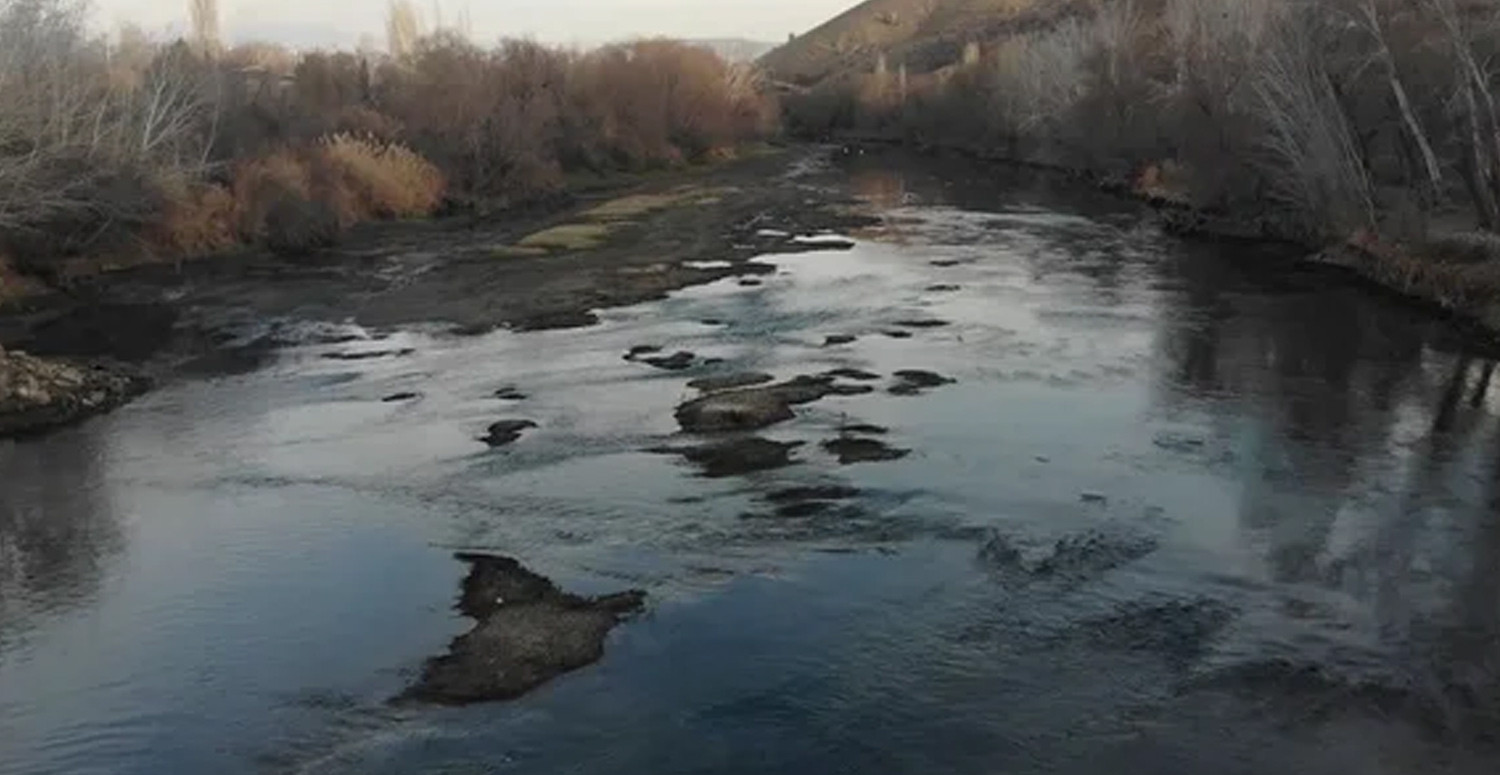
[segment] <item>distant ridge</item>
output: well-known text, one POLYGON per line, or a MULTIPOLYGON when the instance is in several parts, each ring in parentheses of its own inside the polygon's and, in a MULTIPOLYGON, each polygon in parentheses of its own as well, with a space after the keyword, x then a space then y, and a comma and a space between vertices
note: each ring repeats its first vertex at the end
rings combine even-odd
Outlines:
POLYGON ((759 58, 776 47, 776 43, 735 38, 717 38, 713 39, 691 39, 684 42, 709 49, 727 61, 734 63, 742 63, 751 62, 759 58))
POLYGON ((929 72, 960 61, 969 43, 984 43, 1012 35, 1050 27, 1066 19, 1091 12, 1091 0, 867 0, 763 56, 759 62, 773 79, 806 87, 854 71, 869 71, 883 54, 891 67, 904 65, 914 73, 929 72))

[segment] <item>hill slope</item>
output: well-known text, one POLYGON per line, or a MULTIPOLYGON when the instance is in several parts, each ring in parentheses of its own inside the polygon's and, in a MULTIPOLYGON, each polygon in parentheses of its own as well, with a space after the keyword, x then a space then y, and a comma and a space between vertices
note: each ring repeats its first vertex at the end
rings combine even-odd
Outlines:
POLYGON ((1059 21, 1088 11, 1088 0, 867 0, 811 31, 764 55, 760 62, 774 80, 809 86, 849 71, 868 70, 883 53, 892 68, 903 63, 914 73, 932 71, 959 60, 968 42, 982 42, 1055 24, 1059 21))
POLYGON ((710 49, 727 61, 733 63, 752 62, 776 47, 775 43, 736 38, 718 38, 714 39, 690 39, 683 42, 710 49))

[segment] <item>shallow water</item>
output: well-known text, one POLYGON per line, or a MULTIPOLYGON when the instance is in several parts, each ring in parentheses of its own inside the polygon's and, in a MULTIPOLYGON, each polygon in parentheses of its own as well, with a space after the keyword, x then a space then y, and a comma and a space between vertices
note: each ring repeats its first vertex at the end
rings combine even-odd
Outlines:
POLYGON ((1025 177, 976 179, 965 167, 870 158, 849 165, 847 183, 887 218, 852 248, 764 258, 778 269, 756 288, 727 281, 606 314, 594 329, 464 338, 407 330, 384 341, 291 348, 252 373, 176 382, 117 413, 44 439, 0 446, 0 773, 804 772, 1493 772, 1500 768, 1500 522, 1494 510, 1500 443, 1485 351, 1439 319, 1333 277, 1287 266, 1277 251, 1179 243, 1093 195, 1025 177), (450 610, 464 567, 451 556, 459 548, 507 553, 576 592, 647 588, 651 610, 612 633, 604 660, 511 703, 436 710, 385 705, 466 624, 450 610), (958 381, 914 395, 827 397, 763 436, 800 445, 790 468, 710 480, 679 458, 645 450, 678 441, 672 411, 704 368, 672 373, 621 358, 638 343, 727 360, 718 370, 759 370, 785 377, 837 368, 930 370, 958 381), (902 460, 843 466, 819 446, 853 422, 884 425, 902 460), (790 486, 852 485, 860 495, 820 515, 780 518, 767 496, 790 486), (541 427, 499 452, 475 441, 491 421, 533 419, 541 427), (325 354, 406 348, 410 355, 336 361, 325 354), (836 333, 858 336, 852 345, 823 346, 836 333), (495 399, 509 385, 527 399, 495 399))

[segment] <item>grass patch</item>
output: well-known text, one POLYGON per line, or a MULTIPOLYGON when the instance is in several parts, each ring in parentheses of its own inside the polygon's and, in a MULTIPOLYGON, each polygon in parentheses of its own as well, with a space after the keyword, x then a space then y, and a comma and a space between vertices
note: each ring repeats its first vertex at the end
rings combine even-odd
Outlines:
POLYGON ((571 223, 552 227, 532 234, 522 239, 515 247, 526 249, 540 249, 545 251, 562 250, 589 250, 602 246, 612 229, 609 224, 589 223, 571 223))
POLYGON ((708 189, 693 187, 685 187, 662 193, 629 195, 608 201, 584 213, 583 218, 599 221, 610 221, 631 220, 664 209, 686 206, 705 206, 720 203, 724 195, 733 189, 721 188, 708 189))
POLYGON ((637 194, 624 196, 607 202, 585 212, 583 216, 591 220, 626 220, 642 216, 651 212, 673 206, 683 197, 679 193, 662 193, 660 194, 637 194))
POLYGON ((497 258, 525 258, 542 256, 551 252, 592 250, 601 247, 615 230, 656 212, 677 207, 691 207, 715 205, 723 201, 723 195, 736 190, 731 188, 704 188, 685 186, 667 192, 631 194, 608 200, 578 215, 583 221, 557 225, 528 235, 513 245, 493 248, 490 253, 497 258))
POLYGON ((507 245, 494 248, 490 251, 490 255, 495 258, 534 258, 548 255, 548 249, 541 247, 525 247, 517 245, 507 245))

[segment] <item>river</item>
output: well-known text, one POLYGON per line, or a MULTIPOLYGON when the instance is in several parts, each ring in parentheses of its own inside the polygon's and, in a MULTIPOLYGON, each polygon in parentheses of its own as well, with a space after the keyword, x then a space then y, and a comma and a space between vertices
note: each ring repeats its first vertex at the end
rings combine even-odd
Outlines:
POLYGON ((118 412, 40 439, 0 445, 0 773, 999 773, 1492 773, 1500 770, 1500 423, 1487 376, 1493 352, 1435 316, 1263 248, 1186 243, 1163 235, 1119 203, 1029 174, 872 156, 845 163, 842 182, 885 219, 845 248, 763 258, 777 270, 752 287, 731 279, 678 292, 664 301, 605 311, 594 328, 462 337, 413 326, 380 341, 286 348, 248 373, 179 378, 118 412), (611 633, 603 660, 511 702, 442 709, 388 704, 467 623, 454 612, 463 550, 503 553, 581 594, 645 588, 649 610, 611 633), (763 435, 799 445, 790 467, 713 479, 655 448, 672 439, 689 377, 621 358, 646 343, 784 377, 838 368, 931 370, 956 381, 911 395, 831 396, 763 435), (899 459, 843 466, 820 446, 852 423, 883 425, 899 459), (767 496, 791 486, 856 488, 859 494, 822 513, 780 516, 767 496), (490 421, 528 418, 540 426, 501 451, 475 442, 490 421), (406 356, 336 361, 325 354, 410 348, 406 356), (950 325, 901 328, 913 318, 950 325), (496 399, 511 385, 525 400, 496 399))

